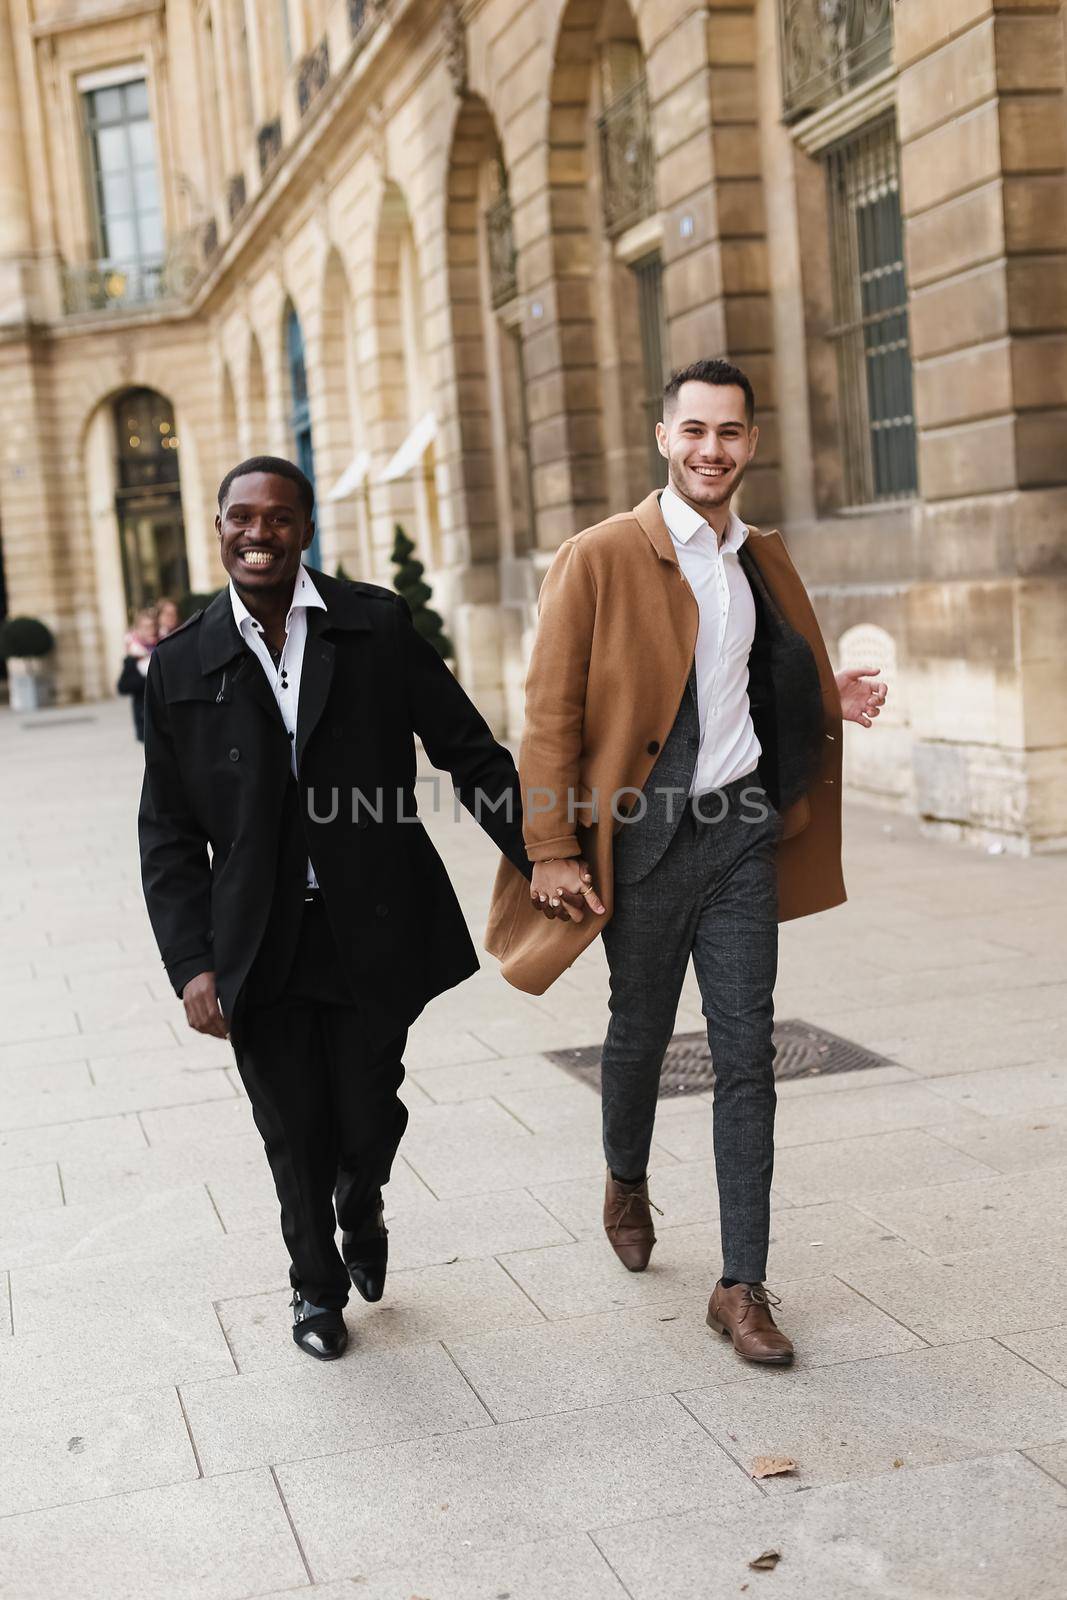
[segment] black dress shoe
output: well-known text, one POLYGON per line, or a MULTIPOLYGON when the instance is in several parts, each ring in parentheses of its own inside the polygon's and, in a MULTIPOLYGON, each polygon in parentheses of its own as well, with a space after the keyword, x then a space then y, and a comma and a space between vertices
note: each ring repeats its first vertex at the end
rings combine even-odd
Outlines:
POLYGON ((352 1232, 342 1232, 342 1255, 354 1286, 360 1295, 368 1302, 380 1301, 384 1291, 388 1257, 388 1231, 385 1224, 383 1203, 379 1195, 376 1207, 365 1223, 352 1232))
POLYGON ((348 1343, 348 1334, 341 1310, 321 1308, 302 1298, 298 1290, 294 1290, 292 1299, 293 1323, 293 1338, 297 1345, 307 1353, 320 1360, 338 1359, 344 1354, 348 1343))

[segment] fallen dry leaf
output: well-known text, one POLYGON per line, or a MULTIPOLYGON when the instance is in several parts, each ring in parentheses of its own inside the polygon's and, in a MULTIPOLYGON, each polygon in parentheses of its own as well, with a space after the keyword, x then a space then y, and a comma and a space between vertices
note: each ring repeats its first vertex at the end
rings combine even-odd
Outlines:
POLYGON ((789 1473, 797 1470, 797 1464, 792 1458, 784 1456, 758 1456, 752 1463, 752 1477, 759 1479, 789 1473))
POLYGON ((893 1462, 893 1468, 898 1469, 903 1467, 904 1463, 903 1459, 899 1458, 895 1458, 893 1462))
POLYGON ((751 1570, 774 1570, 781 1558, 781 1554, 779 1550, 772 1548, 765 1551, 748 1563, 751 1570))

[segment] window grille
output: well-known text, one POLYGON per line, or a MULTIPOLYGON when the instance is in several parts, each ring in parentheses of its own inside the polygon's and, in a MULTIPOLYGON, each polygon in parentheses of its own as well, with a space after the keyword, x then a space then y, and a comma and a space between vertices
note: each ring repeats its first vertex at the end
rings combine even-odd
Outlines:
POLYGON ((665 380, 664 350, 666 345, 662 286, 663 264, 659 253, 655 252, 633 263, 631 268, 637 282, 644 385, 644 413, 646 430, 650 487, 660 486, 665 481, 666 467, 655 439, 656 424, 662 419, 663 387, 665 380))
POLYGON ((909 498, 917 492, 917 469, 912 374, 895 122, 891 117, 852 135, 831 148, 825 156, 829 194, 834 321, 830 336, 837 349, 846 497, 850 505, 909 498))

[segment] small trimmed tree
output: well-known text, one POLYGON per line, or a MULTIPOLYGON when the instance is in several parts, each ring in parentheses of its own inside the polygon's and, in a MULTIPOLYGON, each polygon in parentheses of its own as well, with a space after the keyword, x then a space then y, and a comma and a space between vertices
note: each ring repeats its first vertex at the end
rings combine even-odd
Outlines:
POLYGON ((391 559, 396 569, 393 582, 394 589, 408 604, 416 631, 435 648, 441 657, 446 660, 454 656, 454 648, 444 629, 442 617, 428 605, 432 597, 432 589, 424 580, 424 565, 414 556, 415 546, 397 523, 391 559))

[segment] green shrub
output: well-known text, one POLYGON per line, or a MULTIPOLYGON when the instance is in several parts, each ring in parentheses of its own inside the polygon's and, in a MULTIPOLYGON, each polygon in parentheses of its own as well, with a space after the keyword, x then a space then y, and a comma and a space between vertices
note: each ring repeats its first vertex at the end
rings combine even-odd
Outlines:
POLYGON ((0 625, 0 658, 41 658, 50 653, 55 645, 55 639, 49 628, 36 618, 17 616, 8 619, 0 625))
POLYGON ((442 617, 428 605, 433 592, 423 579, 424 565, 414 557, 415 545, 407 536, 401 526, 397 523, 391 560, 397 569, 393 584, 394 588, 408 604, 416 631, 434 647, 442 658, 446 660, 454 656, 454 646, 444 631, 442 617))

